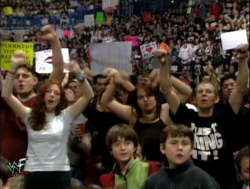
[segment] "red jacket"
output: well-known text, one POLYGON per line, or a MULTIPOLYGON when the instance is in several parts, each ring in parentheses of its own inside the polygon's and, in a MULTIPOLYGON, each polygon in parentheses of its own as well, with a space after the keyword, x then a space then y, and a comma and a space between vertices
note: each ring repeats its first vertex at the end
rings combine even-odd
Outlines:
POLYGON ((219 5, 213 6, 210 8, 210 14, 213 15, 214 15, 215 19, 218 19, 216 20, 220 19, 221 7, 221 5, 217 4, 219 5))
POLYGON ((195 18, 199 18, 200 14, 200 8, 198 6, 197 9, 195 11, 195 18))
MULTIPOLYGON (((101 185, 105 188, 111 188, 115 187, 114 178, 114 174, 113 172, 109 172, 111 173, 101 175, 100 179, 101 183, 101 185)), ((148 162, 149 164, 149 176, 158 171, 158 170, 161 166, 162 164, 158 162, 148 162)))

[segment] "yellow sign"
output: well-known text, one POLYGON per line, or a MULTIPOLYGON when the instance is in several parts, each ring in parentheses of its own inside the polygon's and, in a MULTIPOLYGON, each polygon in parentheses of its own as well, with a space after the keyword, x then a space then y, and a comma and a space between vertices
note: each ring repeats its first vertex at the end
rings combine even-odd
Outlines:
POLYGON ((11 7, 4 7, 3 10, 6 15, 13 15, 13 8, 11 7))
POLYGON ((27 64, 32 65, 33 65, 34 48, 34 44, 33 43, 15 42, 1 42, 1 68, 5 70, 8 70, 10 67, 10 63, 12 54, 17 50, 21 50, 25 52, 28 56, 29 57, 28 60, 27 64))

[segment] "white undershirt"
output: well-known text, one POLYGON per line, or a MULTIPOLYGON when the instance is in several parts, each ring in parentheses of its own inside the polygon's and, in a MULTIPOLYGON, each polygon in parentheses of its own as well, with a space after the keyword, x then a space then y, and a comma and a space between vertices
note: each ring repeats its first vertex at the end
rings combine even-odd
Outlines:
MULTIPOLYGON (((193 105, 188 103, 184 104, 187 105, 185 106, 189 108, 187 109, 191 109, 195 111, 196 112, 198 112, 197 108, 193 105)), ((164 103, 163 105, 162 103, 162 109, 165 109, 168 105, 168 103, 164 103)))
POLYGON ((68 138, 73 120, 72 116, 70 115, 69 108, 67 108, 62 111, 60 115, 56 116, 52 114, 47 117, 47 123, 45 128, 39 131, 34 131, 31 127, 30 122, 29 124, 28 119, 31 113, 31 109, 29 109, 24 120, 23 120, 26 126, 28 134, 28 146, 26 155, 28 159, 26 162, 24 170, 29 172, 40 171, 69 171, 70 169, 69 161, 67 155, 67 146, 68 138))

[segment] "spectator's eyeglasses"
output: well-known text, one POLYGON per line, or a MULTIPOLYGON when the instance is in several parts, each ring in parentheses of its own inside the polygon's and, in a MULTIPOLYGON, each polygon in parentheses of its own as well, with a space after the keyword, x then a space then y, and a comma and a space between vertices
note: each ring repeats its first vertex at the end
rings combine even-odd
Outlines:
POLYGON ((226 84, 221 87, 224 89, 226 89, 230 87, 233 88, 236 86, 236 83, 232 83, 230 84, 226 84))

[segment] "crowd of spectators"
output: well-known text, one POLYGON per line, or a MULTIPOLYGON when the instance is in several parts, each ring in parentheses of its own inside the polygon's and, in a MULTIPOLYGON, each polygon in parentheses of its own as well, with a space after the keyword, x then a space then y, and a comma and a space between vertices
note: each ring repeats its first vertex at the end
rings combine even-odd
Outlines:
MULTIPOLYGON (((94 43, 101 43, 105 37, 113 37, 115 41, 125 41, 125 35, 138 36, 139 45, 132 48, 131 64, 133 65, 133 74, 137 77, 137 81, 147 78, 157 66, 155 56, 148 59, 143 59, 140 50, 140 46, 154 41, 158 45, 164 43, 168 45, 168 50, 167 58, 171 68, 171 74, 194 88, 203 80, 215 76, 218 80, 223 77, 236 78, 238 69, 238 61, 234 50, 223 51, 220 37, 221 33, 239 30, 246 30, 248 41, 249 39, 249 1, 243 0, 205 1, 196 1, 190 14, 187 14, 188 2, 181 2, 179 6, 171 8, 163 12, 156 10, 150 13, 150 21, 144 23, 143 16, 143 12, 130 10, 124 14, 119 7, 114 11, 112 24, 107 23, 105 19, 102 24, 97 24, 93 27, 86 27, 82 25, 75 26, 84 21, 83 12, 86 11, 90 14, 95 14, 99 11, 102 11, 101 2, 96 0, 90 1, 44 1, 40 0, 34 1, 11 0, 13 1, 2 0, 1 4, 4 21, 0 23, 2 30, 5 34, 2 40, 13 41, 34 42, 35 51, 50 49, 50 43, 41 43, 38 39, 37 35, 42 25, 49 24, 55 25, 55 29, 71 30, 73 34, 69 37, 60 37, 61 48, 69 48, 70 59, 76 59, 82 67, 88 66, 91 70, 91 53, 89 49, 90 45, 94 43), (10 6, 13 8, 13 16, 4 15, 3 7, 10 6), (28 31, 25 35, 21 36, 15 32, 15 28, 20 28, 21 26, 28 31)), ((217 89, 226 89, 229 87, 223 84, 225 80, 221 82, 217 89)), ((244 106, 249 109, 249 98, 244 98, 244 106)), ((240 169, 239 161, 245 157, 237 158, 237 168, 240 169)), ((235 84, 229 84, 234 88, 235 84)), ((126 1, 120 3, 131 3, 126 1)))
MULTIPOLYGON (((89 55, 89 46, 91 43, 102 42, 102 39, 108 36, 113 36, 118 41, 124 41, 124 35, 138 36, 140 40, 140 45, 154 41, 158 44, 164 42, 170 46, 169 59, 172 64, 172 74, 187 78, 191 82, 195 83, 197 79, 204 71, 208 62, 213 63, 220 66, 219 73, 220 74, 233 74, 237 73, 237 59, 235 59, 233 50, 225 52, 221 50, 220 33, 245 29, 249 39, 249 10, 247 1, 232 2, 228 1, 223 1, 219 2, 213 1, 206 4, 206 2, 196 2, 193 13, 186 16, 187 10, 187 3, 181 3, 179 8, 173 8, 158 14, 152 14, 151 21, 145 23, 141 17, 135 15, 125 16, 117 10, 113 16, 117 18, 113 20, 112 25, 107 25, 105 22, 101 25, 99 24, 94 27, 75 27, 76 22, 73 23, 69 16, 75 14, 80 15, 78 10, 84 11, 84 5, 89 7, 85 9, 89 11, 91 6, 101 6, 101 2, 97 1, 86 1, 82 2, 72 1, 61 1, 63 2, 52 1, 53 3, 34 1, 36 2, 20 1, 11 1, 10 4, 13 8, 14 12, 13 16, 29 15, 34 18, 33 22, 28 28, 29 32, 23 36, 18 36, 13 29, 8 31, 7 39, 11 41, 20 40, 35 43, 35 50, 41 50, 50 48, 49 44, 42 44, 38 41, 36 36, 40 26, 47 23, 54 24, 56 28, 73 30, 74 35, 70 37, 63 37, 60 39, 63 47, 69 48, 71 58, 78 59, 80 63, 86 62, 90 65, 91 58, 89 55), (45 19, 47 21, 40 24, 34 20, 41 21, 52 14, 58 14, 57 21, 45 19), (71 8, 75 11, 70 12, 71 8)), ((137 45, 133 50, 131 63, 134 65, 134 75, 141 73, 148 72, 152 69, 151 63, 151 59, 142 60, 141 56, 133 56, 140 53, 140 49, 137 45)), ((2 1, 2 7, 8 5, 5 1, 2 1)), ((13 28, 18 26, 12 22, 13 28)), ((78 20, 84 19, 83 17, 76 19, 78 20)), ((4 22, 1 26, 4 27, 4 22)))

